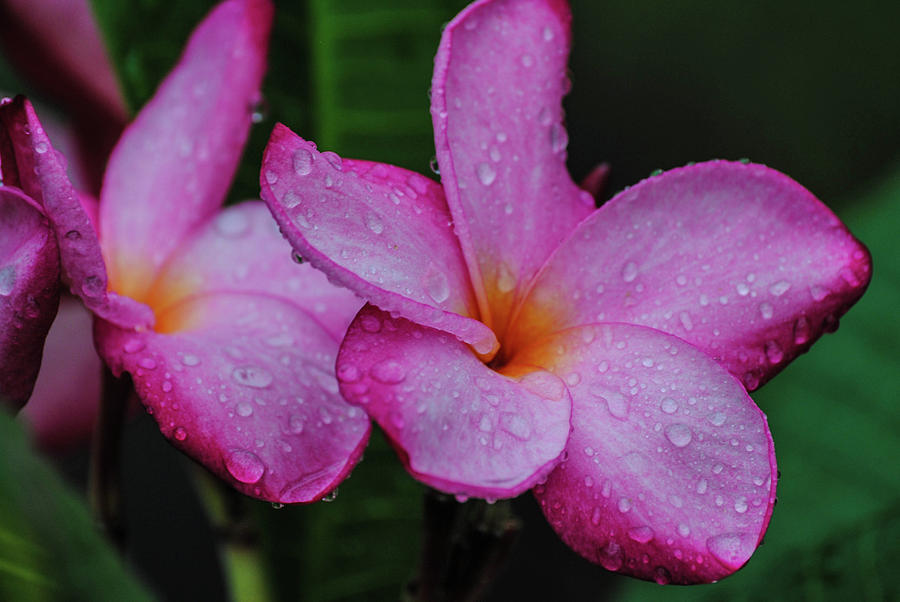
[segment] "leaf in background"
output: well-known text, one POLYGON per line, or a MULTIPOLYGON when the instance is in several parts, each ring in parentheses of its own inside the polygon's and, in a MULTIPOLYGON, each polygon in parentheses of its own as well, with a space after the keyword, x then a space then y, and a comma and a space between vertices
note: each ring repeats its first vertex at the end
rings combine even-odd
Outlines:
POLYGON ((621 599, 627 600, 755 600, 759 599, 872 600, 898 599, 896 568, 900 563, 900 471, 896 468, 900 452, 900 410, 898 400, 897 342, 900 338, 900 322, 895 318, 900 291, 900 240, 896 235, 900 222, 900 169, 889 180, 842 212, 844 221, 871 250, 874 266, 871 287, 844 319, 839 331, 817 343, 810 352, 753 396, 768 416, 782 477, 778 484, 778 502, 764 543, 744 569, 715 585, 696 588, 668 588, 622 579, 621 599))
POLYGON ((261 523, 266 564, 271 572, 276 600, 334 601, 339 600, 398 600, 405 583, 412 577, 417 565, 421 519, 422 488, 403 470, 394 452, 389 447, 380 433, 376 430, 362 460, 348 480, 341 484, 338 494, 333 502, 273 510, 268 504, 257 504, 257 515, 261 523))
POLYGON ((137 601, 153 599, 125 569, 114 552, 98 533, 82 502, 68 490, 53 470, 32 452, 19 426, 6 413, 0 413, 0 599, 21 601, 92 600, 107 599, 137 601))

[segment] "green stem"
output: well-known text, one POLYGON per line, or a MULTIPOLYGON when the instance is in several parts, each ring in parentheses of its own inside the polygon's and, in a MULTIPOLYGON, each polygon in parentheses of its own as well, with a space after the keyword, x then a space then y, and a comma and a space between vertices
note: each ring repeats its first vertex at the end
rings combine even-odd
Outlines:
POLYGON ((132 389, 131 379, 126 376, 118 379, 104 366, 103 375, 102 394, 92 442, 89 484, 89 499, 95 518, 103 528, 109 538, 122 551, 125 544, 125 528, 121 510, 121 472, 120 467, 122 434, 127 410, 128 397, 132 389))
POLYGON ((490 504, 482 500, 475 500, 459 503, 452 497, 429 490, 424 498, 424 536, 422 558, 418 576, 409 584, 405 597, 407 602, 475 601, 482 598, 485 591, 504 564, 521 528, 521 523, 513 513, 509 500, 503 500, 490 504))

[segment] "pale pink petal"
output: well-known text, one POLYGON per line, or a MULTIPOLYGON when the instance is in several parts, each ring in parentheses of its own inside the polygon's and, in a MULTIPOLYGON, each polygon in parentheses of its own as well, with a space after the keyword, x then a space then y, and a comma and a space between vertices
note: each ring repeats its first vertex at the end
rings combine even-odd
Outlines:
MULTIPOLYGON (((292 259, 290 245, 284 239, 266 206, 258 201, 249 201, 225 209, 187 238, 164 267, 151 293, 151 305, 162 314, 170 304, 181 302, 185 297, 216 292, 245 292, 264 293, 287 300, 310 312, 339 340, 362 305, 362 301, 348 290, 329 283, 325 275, 307 264, 299 265, 292 259)), ((289 334, 282 337, 284 345, 291 345, 289 334)))
POLYGON ((179 62, 125 132, 110 158, 101 193, 101 237, 114 291, 142 300, 153 275, 189 230, 210 217, 221 204, 228 189, 247 136, 264 69, 273 6, 266 0, 231 0, 218 5, 193 33, 179 62))
POLYGON ((587 558, 611 570, 662 583, 690 583, 715 581, 734 572, 748 560, 765 533, 775 500, 776 469, 774 451, 766 420, 736 378, 699 350, 676 337, 645 327, 623 324, 591 324, 555 334, 521 353, 515 360, 542 366, 566 381, 573 398, 573 431, 568 444, 566 459, 535 492, 546 517, 567 544, 587 558))
POLYGON ((494 334, 477 319, 477 307, 462 256, 440 187, 424 176, 388 165, 357 161, 343 161, 332 153, 319 153, 313 145, 279 124, 273 132, 264 157, 261 177, 262 195, 294 249, 314 266, 323 271, 336 283, 345 286, 381 308, 404 316, 416 322, 452 333, 484 354, 496 347, 494 334))
POLYGON ((20 187, 41 206, 50 223, 58 241, 62 279, 74 294, 80 297, 88 308, 101 317, 124 327, 148 326, 153 324, 153 313, 145 305, 107 290, 107 273, 96 232, 89 216, 66 175, 65 158, 54 150, 29 101, 20 96, 12 100, 0 103, 0 166, 5 184, 20 187))
POLYGON ((517 333, 509 340, 513 347, 553 330, 596 321, 628 322, 650 326, 683 338, 714 358, 752 390, 769 379, 825 332, 836 327, 838 318, 863 294, 871 275, 869 252, 826 207, 801 186, 784 175, 760 165, 715 161, 673 170, 644 181, 617 195, 581 224, 548 263, 515 322, 517 333))
POLYGON ((114 373, 130 372, 138 395, 172 443, 243 493, 271 502, 300 503, 316 501, 339 485, 359 459, 371 430, 364 412, 342 400, 333 371, 338 342, 306 313, 286 301, 261 295, 228 293, 194 297, 160 315, 160 321, 179 326, 170 334, 125 331, 98 320, 94 335, 100 352, 114 373), (283 336, 290 335, 295 343, 287 346, 280 343, 283 336))
POLYGON ((369 304, 362 309, 348 331, 338 356, 337 375, 345 399, 362 407, 377 421, 394 445, 411 474, 424 483, 451 494, 492 498, 513 497, 534 486, 554 467, 569 435, 571 402, 564 384, 551 374, 530 368, 511 378, 491 370, 474 355, 471 349, 447 333, 421 326, 400 318, 395 319, 369 304))
POLYGON ((92 434, 101 395, 101 380, 103 365, 94 348, 92 340, 92 314, 74 297, 64 295, 61 300, 58 313, 47 336, 41 367, 34 390, 28 402, 18 415, 28 424, 40 449, 62 450, 87 442, 92 434))
POLYGON ((45 337, 56 314, 59 300, 59 262, 57 245, 49 224, 35 203, 17 189, 0 186, 0 402, 15 408, 21 407, 30 396, 39 370, 45 337))
POLYGON ((566 169, 567 134, 563 124, 562 98, 569 88, 566 72, 571 18, 567 3, 556 0, 499 1, 478 1, 463 11, 445 28, 436 58, 431 96, 437 158, 448 203, 482 306, 482 319, 502 337, 514 302, 521 297, 534 274, 557 245, 594 206, 593 198, 573 184, 566 169))

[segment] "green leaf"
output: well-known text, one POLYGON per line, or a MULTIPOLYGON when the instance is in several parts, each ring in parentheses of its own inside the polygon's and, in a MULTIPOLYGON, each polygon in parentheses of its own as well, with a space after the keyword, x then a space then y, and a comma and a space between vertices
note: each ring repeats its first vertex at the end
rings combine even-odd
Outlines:
POLYGON ((18 424, 5 413, 0 413, 0 599, 21 601, 92 600, 108 599, 138 601, 153 599, 126 570, 106 541, 98 534, 84 505, 61 481, 54 471, 32 452, 18 424))
POLYGON ((256 504, 257 516, 261 523, 263 545, 277 600, 333 601, 340 600, 398 600, 404 585, 413 574, 417 564, 423 488, 409 477, 379 431, 375 431, 364 458, 348 480, 342 483, 333 502, 277 509, 265 504, 256 504))
POLYGON ((697 588, 661 588, 652 584, 623 580, 621 593, 624 600, 752 600, 760 599, 863 600, 898 599, 896 568, 900 563, 900 472, 896 469, 900 451, 900 412, 896 403, 900 382, 896 366, 896 345, 900 337, 900 322, 895 318, 900 294, 900 240, 896 235, 900 205, 900 170, 869 194, 857 199, 841 217, 873 254, 874 278, 862 300, 845 316, 837 333, 823 339, 806 355, 753 396, 768 415, 781 473, 778 489, 778 502, 764 543, 744 569, 715 585, 697 588))

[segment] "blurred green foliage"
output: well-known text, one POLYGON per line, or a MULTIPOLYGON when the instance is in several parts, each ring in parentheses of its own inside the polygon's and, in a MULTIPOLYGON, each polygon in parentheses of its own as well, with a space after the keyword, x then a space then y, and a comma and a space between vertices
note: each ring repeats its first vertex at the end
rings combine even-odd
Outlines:
POLYGON ((125 569, 120 560, 96 529, 81 500, 64 485, 54 470, 32 452, 22 428, 5 412, 0 412, 0 599, 14 601, 55 602, 61 600, 127 600, 137 602, 151 599, 145 590, 125 569))

